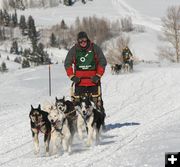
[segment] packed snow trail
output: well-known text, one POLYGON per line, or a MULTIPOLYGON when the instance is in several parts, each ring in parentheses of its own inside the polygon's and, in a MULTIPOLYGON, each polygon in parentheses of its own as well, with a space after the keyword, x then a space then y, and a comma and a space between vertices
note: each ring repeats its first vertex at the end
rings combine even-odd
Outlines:
POLYGON ((164 165, 164 156, 165 152, 174 151, 178 151, 176 145, 180 143, 179 139, 180 135, 179 130, 180 105, 179 101, 180 97, 180 81, 179 77, 180 67, 145 67, 141 65, 136 66, 134 73, 130 74, 111 75, 109 66, 102 80, 103 96, 106 112, 107 113, 106 124, 107 131, 102 134, 102 139, 100 145, 95 146, 88 148, 81 142, 76 137, 72 149, 73 150, 71 155, 64 154, 57 156, 44 157, 43 149, 43 135, 41 135, 41 153, 37 158, 33 152, 33 143, 30 129, 29 116, 28 118, 31 103, 35 106, 47 100, 54 101, 56 96, 60 98, 64 95, 69 99, 69 88, 71 83, 65 74, 63 65, 52 65, 52 97, 48 97, 48 67, 44 66, 36 68, 32 68, 24 70, 20 70, 15 73, 8 73, 3 75, 0 79, 0 89, 1 93, 0 100, 0 126, 1 130, 0 143, 0 166, 6 167, 15 166, 19 166, 36 167, 40 166, 44 167, 51 166, 55 167, 60 165, 66 167, 87 167, 91 166, 130 167, 139 167, 147 166, 158 167, 164 165), (3 82, 5 79, 7 82, 3 82))

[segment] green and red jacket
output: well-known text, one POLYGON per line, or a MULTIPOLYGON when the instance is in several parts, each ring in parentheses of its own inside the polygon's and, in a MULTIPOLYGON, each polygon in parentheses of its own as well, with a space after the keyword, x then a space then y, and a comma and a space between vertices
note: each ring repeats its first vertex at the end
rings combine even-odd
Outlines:
POLYGON ((95 44, 90 42, 89 47, 85 49, 82 48, 77 44, 72 47, 68 53, 65 60, 64 66, 68 76, 71 78, 74 76, 81 78, 81 82, 77 85, 82 86, 93 86, 97 85, 95 84, 91 81, 91 77, 97 75, 101 77, 104 73, 107 62, 105 57, 100 47, 99 47, 95 44))

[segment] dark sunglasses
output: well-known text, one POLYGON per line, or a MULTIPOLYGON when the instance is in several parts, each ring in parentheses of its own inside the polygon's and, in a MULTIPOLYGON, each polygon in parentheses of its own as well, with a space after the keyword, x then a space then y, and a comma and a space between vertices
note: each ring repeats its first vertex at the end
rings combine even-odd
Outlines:
POLYGON ((83 39, 78 41, 81 45, 84 41, 84 43, 87 42, 87 39, 83 39))

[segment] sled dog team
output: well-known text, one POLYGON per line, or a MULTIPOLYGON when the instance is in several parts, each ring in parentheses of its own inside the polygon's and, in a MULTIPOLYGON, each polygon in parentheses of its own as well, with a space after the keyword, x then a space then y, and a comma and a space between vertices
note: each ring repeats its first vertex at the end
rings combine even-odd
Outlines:
POLYGON ((35 109, 31 104, 31 110, 29 114, 32 134, 34 145, 34 150, 35 154, 38 154, 40 150, 39 145, 39 141, 38 137, 39 133, 44 134, 44 140, 46 155, 49 156, 49 148, 50 142, 52 145, 52 154, 57 154, 59 146, 63 146, 62 147, 64 151, 70 153, 74 135, 77 132, 80 139, 83 140, 83 136, 86 136, 86 145, 90 147, 93 143, 98 144, 99 140, 100 134, 101 129, 104 122, 104 114, 100 111, 97 108, 91 97, 87 96, 84 97, 80 97, 80 101, 75 104, 69 100, 65 100, 65 96, 61 99, 55 98, 55 104, 51 104, 44 106, 42 110, 40 105, 35 109), (85 133, 84 131, 85 128, 85 133))

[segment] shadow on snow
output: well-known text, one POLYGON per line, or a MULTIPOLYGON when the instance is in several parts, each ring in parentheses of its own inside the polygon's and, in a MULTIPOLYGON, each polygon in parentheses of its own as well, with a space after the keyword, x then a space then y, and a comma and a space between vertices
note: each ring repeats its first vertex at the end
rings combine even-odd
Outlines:
POLYGON ((123 124, 119 123, 111 124, 106 125, 106 131, 113 130, 111 129, 121 128, 125 126, 133 126, 140 125, 140 123, 132 122, 128 123, 130 122, 125 122, 127 123, 121 123, 123 124))

